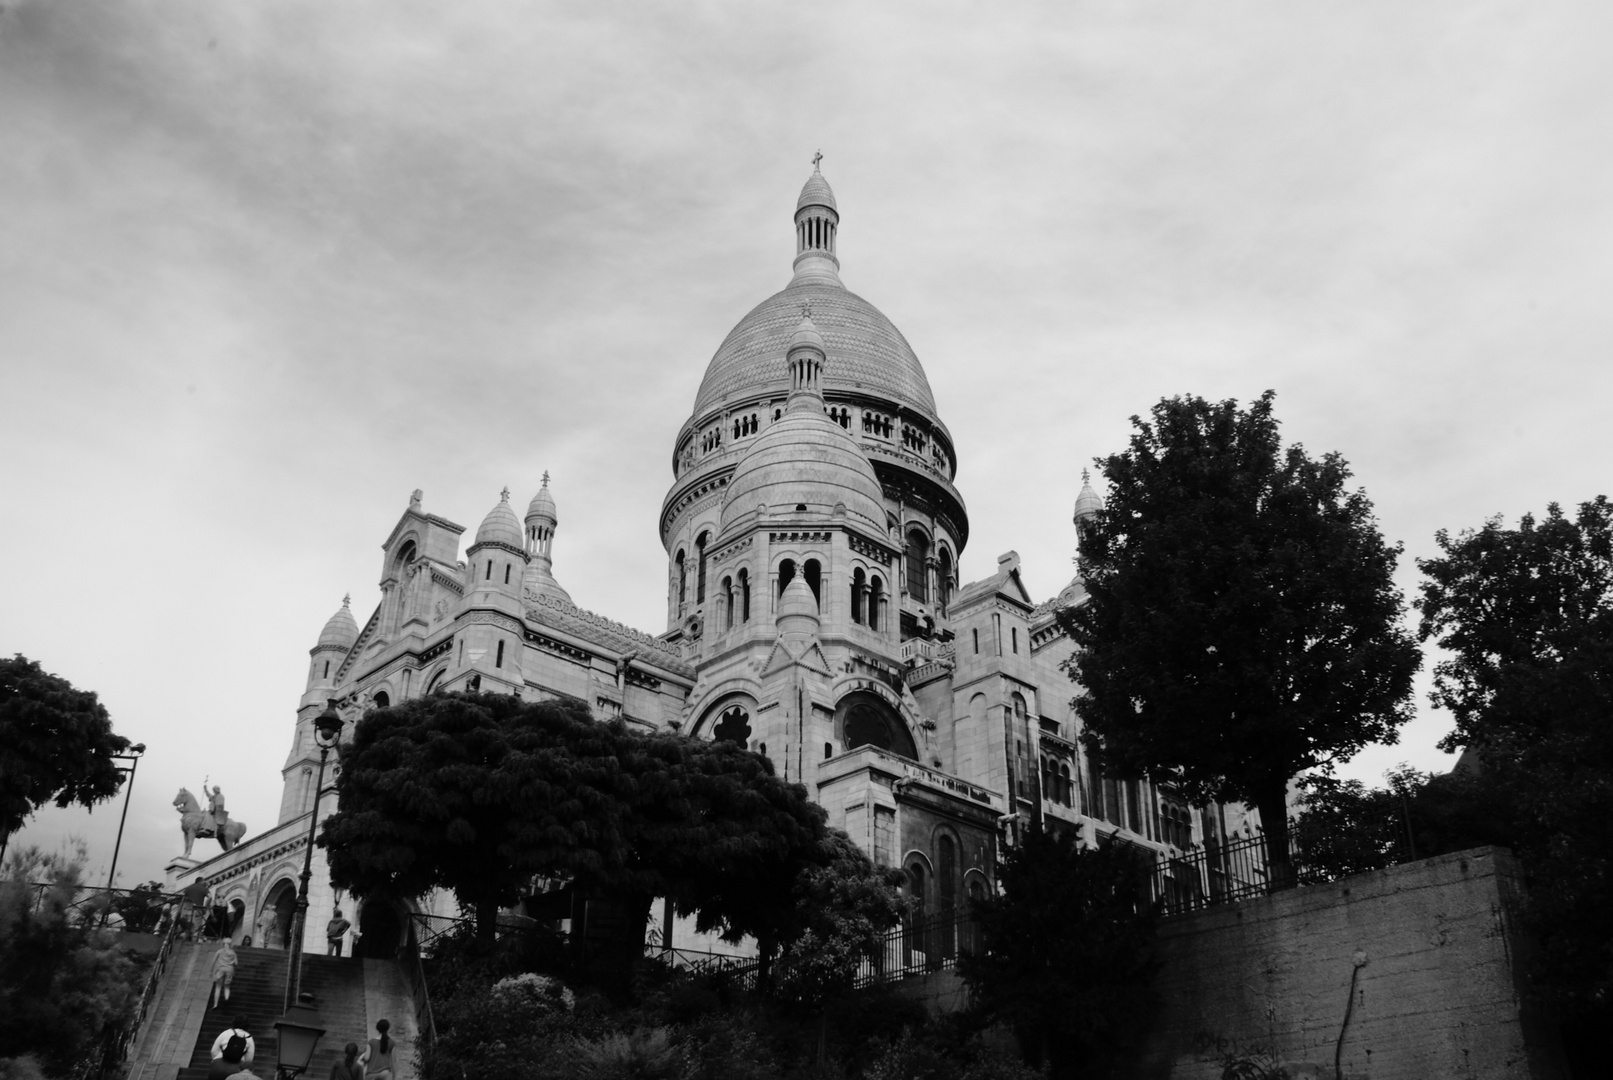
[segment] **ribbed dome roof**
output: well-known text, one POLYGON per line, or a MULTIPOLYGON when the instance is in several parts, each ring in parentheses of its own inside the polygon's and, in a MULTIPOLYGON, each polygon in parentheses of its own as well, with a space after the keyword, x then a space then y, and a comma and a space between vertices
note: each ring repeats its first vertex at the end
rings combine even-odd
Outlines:
POLYGON ((1088 471, 1084 469, 1082 474, 1083 484, 1075 504, 1073 518, 1075 523, 1079 524, 1102 510, 1104 506, 1102 499, 1091 486, 1088 471))
POLYGON ((523 548, 523 538, 522 527, 508 501, 509 492, 507 488, 502 493, 501 501, 487 514, 476 533, 475 544, 498 542, 506 544, 519 549, 523 548))
POLYGON ((533 558, 523 573, 522 583, 524 592, 537 596, 545 595, 561 599, 568 603, 574 603, 569 594, 552 575, 551 560, 541 555, 533 558))
POLYGON ((318 639, 318 646, 325 646, 329 645, 350 648, 356 640, 359 631, 350 609, 350 596, 345 596, 341 607, 326 623, 318 639))
POLYGON ((805 407, 791 409, 757 438, 733 473, 727 488, 719 530, 722 536, 739 527, 764 504, 771 513, 792 514, 804 503, 807 513, 830 517, 837 505, 845 506, 846 522, 879 537, 887 533, 881 487, 873 468, 849 434, 824 414, 819 402, 805 407))
POLYGON ((873 305, 841 286, 820 281, 798 281, 759 304, 738 323, 716 351, 702 379, 693 414, 702 416, 723 401, 772 391, 783 397, 791 387, 786 357, 790 341, 801 320, 802 305, 810 305, 812 321, 822 338, 831 361, 823 376, 826 392, 862 389, 898 401, 937 419, 933 396, 920 362, 900 331, 873 305))
POLYGON ((797 202, 797 211, 808 206, 823 206, 838 211, 832 190, 820 171, 815 169, 804 185, 797 202))
POLYGON ((556 503, 548 489, 549 478, 547 471, 543 475, 542 485, 539 492, 532 498, 526 513, 527 521, 537 518, 546 520, 554 524, 558 524, 556 503))

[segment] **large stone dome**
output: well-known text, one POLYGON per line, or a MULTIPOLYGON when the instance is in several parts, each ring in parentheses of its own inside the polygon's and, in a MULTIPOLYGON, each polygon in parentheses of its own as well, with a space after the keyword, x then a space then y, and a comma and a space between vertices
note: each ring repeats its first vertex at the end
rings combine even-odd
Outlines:
POLYGON ((768 517, 805 513, 817 517, 833 517, 837 507, 844 507, 844 521, 873 536, 885 536, 886 526, 881 486, 870 463, 850 435, 823 414, 820 399, 819 403, 790 410, 752 443, 727 485, 718 534, 727 537, 755 518, 758 508, 765 507, 768 517))
POLYGON ((937 420, 933 396, 920 362, 901 332, 874 306, 842 286, 818 281, 798 280, 752 309, 730 332, 711 359, 698 392, 693 415, 702 416, 723 402, 773 392, 782 398, 791 388, 785 355, 805 304, 810 307, 811 319, 823 337, 831 361, 824 378, 826 392, 864 390, 917 410, 937 420))

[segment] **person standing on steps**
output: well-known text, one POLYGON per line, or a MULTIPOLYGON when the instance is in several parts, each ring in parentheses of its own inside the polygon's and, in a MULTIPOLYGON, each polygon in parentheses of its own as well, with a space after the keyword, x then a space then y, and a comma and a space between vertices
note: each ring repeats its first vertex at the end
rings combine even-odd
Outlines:
POLYGON ((366 1048, 360 1060, 364 1065, 364 1080, 393 1080, 394 1076, 393 1054, 397 1044, 389 1038, 389 1020, 380 1019, 375 1026, 380 1038, 368 1040, 366 1048))
POLYGON ((364 1080, 363 1066, 358 1057, 359 1050, 356 1043, 350 1042, 345 1045, 343 1059, 332 1064, 329 1080, 364 1080))
POLYGON ((231 985, 238 960, 237 953, 227 937, 221 942, 212 967, 212 1006, 216 1008, 229 999, 231 985))
POLYGON ((326 933, 328 949, 328 955, 340 957, 342 955, 343 939, 347 932, 351 927, 351 923, 342 916, 341 908, 336 908, 333 917, 328 923, 326 933))
POLYGON ((211 1047, 208 1080, 224 1080, 243 1071, 252 1063, 255 1052, 255 1041, 244 1025, 244 1017, 236 1016, 232 1022, 232 1026, 221 1032, 211 1047))
POLYGON ((201 878, 197 878, 181 892, 182 899, 180 917, 184 928, 187 941, 194 941, 201 920, 209 890, 205 882, 201 878))

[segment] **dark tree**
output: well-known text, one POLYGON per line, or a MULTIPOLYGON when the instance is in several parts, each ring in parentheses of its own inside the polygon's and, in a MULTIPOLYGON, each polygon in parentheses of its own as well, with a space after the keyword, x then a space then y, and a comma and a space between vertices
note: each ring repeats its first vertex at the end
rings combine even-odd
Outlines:
POLYGON ((1275 880, 1289 882, 1285 789, 1294 776, 1348 758, 1368 743, 1393 743, 1407 718, 1412 677, 1420 662, 1417 646, 1400 623, 1404 602, 1392 579, 1400 547, 1384 543, 1365 493, 1345 489, 1351 472, 1336 452, 1314 461, 1300 445, 1282 448, 1269 390, 1247 410, 1190 396, 1160 401, 1148 422, 1136 417, 1129 450, 1097 461, 1111 486, 1107 504, 1082 531, 1080 564, 1089 598, 1059 616, 1078 649, 1067 667, 1082 689, 1074 704, 1085 727, 1083 742, 1107 771, 1174 783, 1195 801, 1243 801, 1259 809, 1275 880))
POLYGON ((123 1020, 136 1000, 139 971, 120 946, 119 935, 95 929, 96 921, 73 907, 80 886, 84 856, 82 847, 71 855, 46 855, 33 846, 12 853, 0 878, 0 1075, 7 1072, 6 1058, 35 1056, 48 1076, 76 1077, 84 1073, 87 1055, 108 1025, 123 1020), (41 890, 33 883, 49 883, 41 890))
POLYGON ((1157 908, 1147 900, 1146 866, 1137 848, 1111 843, 1083 851, 1071 834, 1032 829, 998 866, 1000 895, 974 904, 983 949, 960 956, 959 970, 982 1017, 1011 1024, 1029 1063, 1050 1065, 1054 1076, 1100 1076, 1113 1064, 1112 1055, 1132 1039, 1139 1019, 1148 1015, 1154 963, 1152 945, 1157 908))
POLYGON ((20 655, 0 662, 0 853, 6 842, 42 804, 52 800, 61 808, 77 803, 89 808, 117 793, 124 779, 112 757, 129 749, 129 741, 113 732, 110 717, 93 692, 75 689, 67 680, 45 672, 38 663, 20 655))
POLYGON ((496 694, 445 694, 418 699, 365 716, 342 755, 338 810, 324 825, 319 843, 330 852, 333 882, 361 893, 387 891, 415 896, 433 887, 447 888, 476 913, 478 935, 492 937, 498 907, 515 903, 538 874, 569 881, 586 895, 612 895, 641 919, 652 896, 668 896, 681 913, 696 915, 700 928, 766 937, 772 912, 789 908, 795 880, 804 867, 829 862, 823 811, 808 801, 804 788, 779 781, 766 760, 732 744, 636 733, 619 723, 596 723, 581 702, 529 702, 496 694))
POLYGON ((1582 505, 1572 521, 1553 504, 1542 522, 1526 515, 1513 530, 1492 519, 1481 530, 1437 537, 1443 555, 1419 563, 1427 578, 1419 601, 1424 639, 1435 639, 1451 655, 1436 666, 1434 703, 1452 711, 1457 727, 1445 745, 1470 747, 1492 816, 1507 823, 1507 841, 1521 857, 1530 879, 1529 920, 1542 945, 1534 980, 1563 1015, 1578 1018, 1591 1030, 1606 1028, 1613 999, 1613 935, 1606 916, 1613 908, 1613 643, 1613 505, 1603 496, 1582 505))

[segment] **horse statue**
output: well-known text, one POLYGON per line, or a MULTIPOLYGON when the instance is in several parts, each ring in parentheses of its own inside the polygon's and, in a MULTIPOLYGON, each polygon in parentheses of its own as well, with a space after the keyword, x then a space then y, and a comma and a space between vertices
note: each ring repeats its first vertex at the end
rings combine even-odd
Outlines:
POLYGON ((218 828, 213 815, 202 809, 194 795, 182 786, 172 804, 181 815, 181 825, 185 843, 184 855, 189 858, 195 838, 209 838, 218 840, 224 852, 230 851, 246 833, 247 826, 226 816, 222 828, 218 828))

